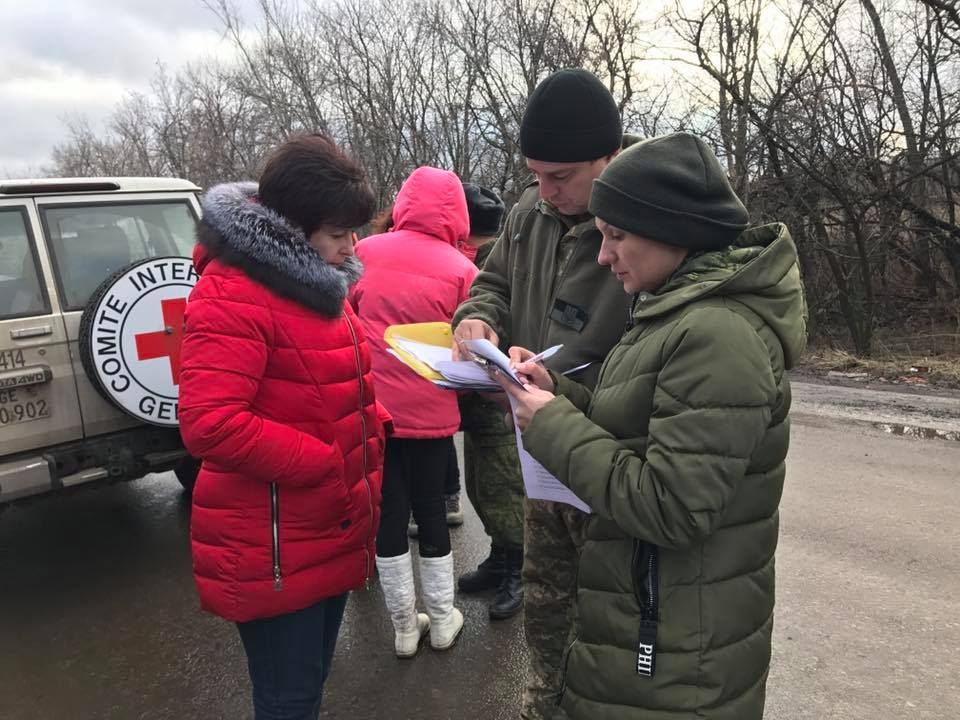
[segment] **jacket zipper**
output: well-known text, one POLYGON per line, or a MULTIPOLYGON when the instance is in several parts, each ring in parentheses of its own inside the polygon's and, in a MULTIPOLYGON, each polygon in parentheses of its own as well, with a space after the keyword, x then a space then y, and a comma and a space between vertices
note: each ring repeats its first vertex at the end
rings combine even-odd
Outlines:
POLYGON ((658 572, 658 547, 650 545, 648 559, 648 597, 649 601, 648 610, 650 619, 656 622, 658 613, 658 587, 659 583, 658 572))
POLYGON ((577 639, 577 635, 574 636, 570 643, 566 647, 562 656, 562 663, 561 661, 562 673, 560 687, 556 704, 560 706, 563 700, 563 696, 565 692, 567 683, 567 672, 572 651, 577 639))
MULTIPOLYGON (((344 313, 344 318, 350 331, 353 343, 358 374, 359 392, 359 406, 362 435, 361 439, 362 453, 362 475, 367 494, 369 512, 368 517, 370 534, 372 537, 373 523, 372 491, 367 476, 367 434, 364 405, 365 401, 363 378, 359 346, 356 332, 348 316, 344 313)), ((371 571, 368 544, 364 544, 364 557, 365 561, 364 570, 365 585, 369 586, 370 573, 371 571)))
POLYGON ((656 643, 659 609, 659 558, 657 546, 636 540, 634 546, 632 576, 635 595, 640 606, 641 614, 638 640, 636 673, 641 676, 652 677, 655 671, 656 643), (644 550, 646 550, 646 563, 640 563, 644 558, 644 550), (643 579, 646 575, 646 585, 644 588, 643 579))
POLYGON ((271 507, 272 550, 274 591, 282 591, 282 577, 280 561, 279 516, 279 491, 276 483, 270 483, 271 507))

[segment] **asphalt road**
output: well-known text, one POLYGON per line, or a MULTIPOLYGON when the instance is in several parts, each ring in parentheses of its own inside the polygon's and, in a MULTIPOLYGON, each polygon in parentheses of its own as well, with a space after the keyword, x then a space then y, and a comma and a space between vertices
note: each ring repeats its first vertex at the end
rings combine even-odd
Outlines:
MULTIPOLYGON (((778 720, 835 720, 953 719, 960 714, 960 442, 893 436, 832 411, 828 402, 815 411, 800 386, 782 515, 775 642, 766 717, 778 720)), ((0 513, 0 719, 251 719, 245 661, 234 627, 198 611, 190 571, 188 538, 189 510, 172 475, 157 475, 135 482, 50 499, 0 513)), ((485 598, 460 598, 468 624, 461 642, 448 654, 425 651, 412 662, 393 658, 391 631, 377 587, 352 595, 327 691, 324 717, 346 720, 377 718, 431 720, 516 718, 525 654, 519 618, 491 625, 486 617, 485 598)), ((458 571, 481 560, 486 549, 477 518, 469 511, 466 525, 453 533, 458 571)))
POLYGON ((960 391, 942 391, 938 394, 923 386, 911 388, 912 392, 894 391, 889 386, 878 388, 857 387, 796 381, 792 383, 793 393, 792 415, 795 419, 815 423, 817 418, 827 417, 854 422, 871 424, 890 433, 932 439, 944 439, 960 441, 960 391))

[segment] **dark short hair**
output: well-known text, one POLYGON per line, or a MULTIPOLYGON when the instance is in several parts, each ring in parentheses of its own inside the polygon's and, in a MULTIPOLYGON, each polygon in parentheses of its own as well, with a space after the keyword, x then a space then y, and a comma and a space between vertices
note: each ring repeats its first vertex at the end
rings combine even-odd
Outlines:
POLYGON ((388 232, 394 225, 394 220, 393 216, 394 208, 393 202, 386 207, 374 216, 371 222, 370 231, 370 235, 381 234, 388 232))
POLYGON ((356 227, 365 224, 373 214, 376 202, 363 169, 328 137, 322 134, 305 134, 291 137, 268 154, 259 179, 258 199, 263 205, 273 210, 298 227, 308 236, 321 226, 356 227))

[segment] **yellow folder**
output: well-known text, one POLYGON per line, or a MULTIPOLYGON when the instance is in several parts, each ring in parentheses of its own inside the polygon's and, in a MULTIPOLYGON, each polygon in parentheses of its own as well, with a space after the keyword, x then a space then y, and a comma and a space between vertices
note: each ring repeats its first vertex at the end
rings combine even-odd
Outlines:
POLYGON ((409 353, 396 340, 407 340, 447 348, 451 348, 453 344, 453 332, 449 323, 441 322, 421 323, 389 326, 385 331, 384 340, 402 361, 422 377, 431 381, 444 380, 441 375, 409 353))

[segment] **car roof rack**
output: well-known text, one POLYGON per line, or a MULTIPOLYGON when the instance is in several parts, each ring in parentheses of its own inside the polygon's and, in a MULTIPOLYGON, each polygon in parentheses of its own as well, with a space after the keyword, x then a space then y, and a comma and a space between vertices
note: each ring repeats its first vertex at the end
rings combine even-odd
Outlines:
POLYGON ((177 178, 160 178, 130 177, 102 178, 91 178, 12 179, 0 181, 0 196, 55 194, 129 192, 195 192, 201 189, 192 182, 177 178))

